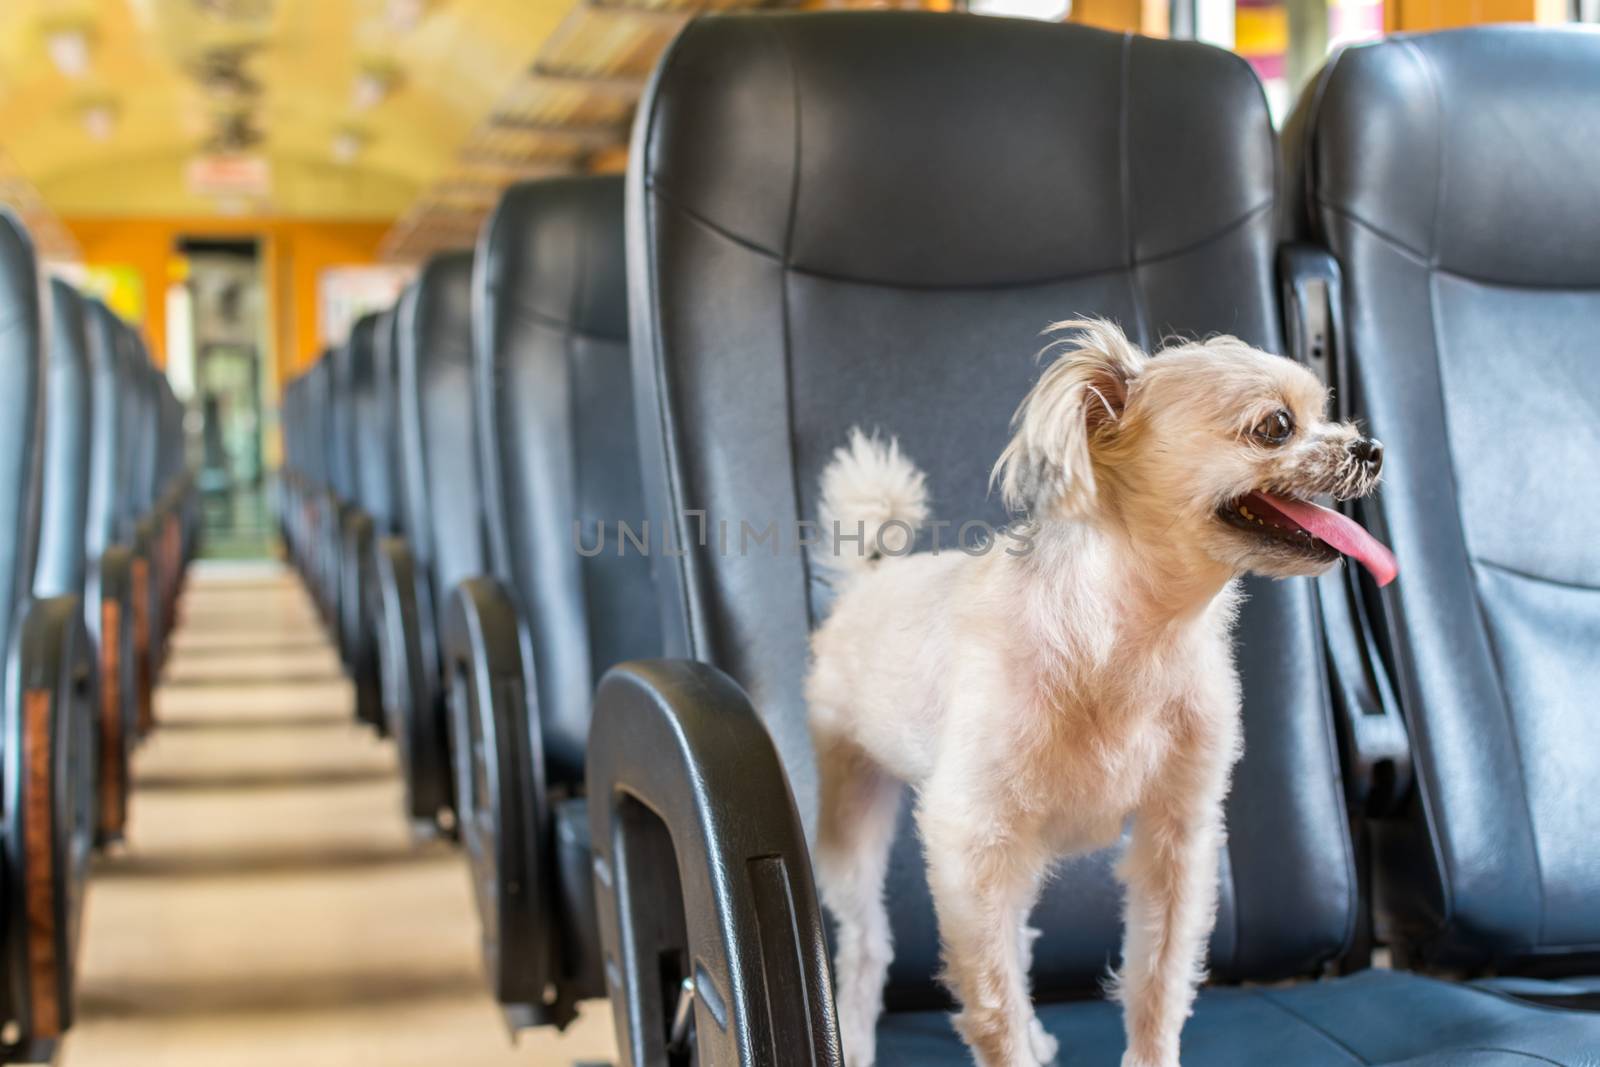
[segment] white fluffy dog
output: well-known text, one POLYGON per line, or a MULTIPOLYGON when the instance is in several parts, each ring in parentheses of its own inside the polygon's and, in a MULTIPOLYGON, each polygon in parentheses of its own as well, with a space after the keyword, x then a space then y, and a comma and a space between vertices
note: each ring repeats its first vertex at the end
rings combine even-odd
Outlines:
POLYGON ((1376 487, 1382 448, 1352 426, 1328 421, 1324 387, 1303 367, 1225 336, 1144 355, 1114 325, 1092 320, 1060 323, 1059 353, 1021 404, 992 478, 1024 523, 986 554, 905 552, 929 510, 923 475, 896 447, 855 430, 822 475, 822 527, 836 532, 820 559, 840 592, 831 615, 815 634, 807 696, 822 780, 817 867, 823 897, 837 924, 837 1010, 847 1064, 869 1067, 892 946, 882 887, 904 783, 913 788, 959 1032, 985 1067, 1027 1067, 1052 1061, 1058 1050, 1031 1008, 1029 914, 1054 860, 1115 843, 1131 815, 1133 832, 1119 870, 1126 884, 1124 961, 1116 979, 1128 1041, 1123 1067, 1177 1067, 1180 1032, 1203 971, 1203 944, 1214 922, 1225 795, 1241 747, 1240 694, 1229 641, 1241 574, 1315 575, 1348 552, 1387 582, 1394 558, 1355 523, 1308 501, 1317 494, 1350 499, 1376 487))

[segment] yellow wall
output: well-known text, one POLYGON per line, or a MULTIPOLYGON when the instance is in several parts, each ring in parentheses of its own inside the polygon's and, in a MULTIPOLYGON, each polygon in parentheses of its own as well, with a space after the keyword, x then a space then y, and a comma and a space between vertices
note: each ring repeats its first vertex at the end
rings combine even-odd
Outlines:
POLYGON ((143 325, 155 360, 165 363, 166 314, 165 297, 179 240, 185 237, 254 238, 261 242, 263 283, 268 294, 274 359, 279 382, 315 360, 318 350, 318 279, 323 271, 332 267, 369 265, 377 261, 378 246, 390 225, 386 222, 302 220, 234 220, 211 218, 70 218, 63 220, 80 247, 86 266, 131 266, 142 277, 147 317, 143 325))
POLYGON ((1565 22, 1567 18, 1565 0, 1443 0, 1387 0, 1385 12, 1387 29, 1402 31, 1425 31, 1496 22, 1518 22, 1529 21, 1551 24, 1565 22))

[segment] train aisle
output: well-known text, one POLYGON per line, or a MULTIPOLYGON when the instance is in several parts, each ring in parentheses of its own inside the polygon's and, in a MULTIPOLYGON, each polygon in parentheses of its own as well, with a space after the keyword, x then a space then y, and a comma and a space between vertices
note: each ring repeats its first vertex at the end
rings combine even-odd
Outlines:
POLYGON ((403 823, 392 747, 353 722, 350 689, 305 593, 287 570, 274 564, 196 564, 157 705, 159 727, 136 759, 129 844, 100 862, 90 885, 82 943, 79 1023, 65 1043, 64 1067, 233 1067, 237 1065, 559 1065, 615 1059, 605 1005, 589 1005, 567 1036, 528 1035, 513 1049, 479 971, 476 924, 465 865, 447 845, 414 846, 403 823))

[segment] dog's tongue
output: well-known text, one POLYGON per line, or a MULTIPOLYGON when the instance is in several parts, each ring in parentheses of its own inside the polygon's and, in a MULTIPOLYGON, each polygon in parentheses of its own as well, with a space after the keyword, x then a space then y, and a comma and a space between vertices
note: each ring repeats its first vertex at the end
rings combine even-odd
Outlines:
POLYGON ((1380 587, 1392 582, 1398 573, 1397 562, 1392 552, 1357 523, 1338 512, 1313 503, 1262 493, 1257 493, 1272 507, 1314 536, 1346 555, 1353 557, 1369 571, 1380 587))

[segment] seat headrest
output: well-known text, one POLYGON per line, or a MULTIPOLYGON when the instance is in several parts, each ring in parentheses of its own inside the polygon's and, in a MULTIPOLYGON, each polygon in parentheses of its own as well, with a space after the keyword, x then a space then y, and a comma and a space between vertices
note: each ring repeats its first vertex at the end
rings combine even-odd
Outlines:
POLYGON ((489 237, 484 249, 483 278, 508 311, 512 308, 554 325, 593 337, 622 342, 628 337, 621 178, 577 177, 526 182, 506 191, 484 231, 489 237))
POLYGON ((1320 211, 1338 212, 1427 265, 1480 280, 1510 285, 1600 285, 1600 267, 1588 221, 1600 216, 1600 103, 1600 30, 1486 26, 1427 35, 1400 36, 1341 52, 1309 87, 1284 134, 1293 154, 1309 161, 1294 179, 1297 221, 1320 236, 1315 218, 1320 211))
POLYGON ((845 12, 707 17, 690 24, 662 62, 649 114, 641 114, 636 132, 651 142, 635 146, 657 192, 726 237, 781 259, 792 269, 846 280, 912 287, 1018 284, 1086 275, 1179 252, 1216 234, 1216 220, 1242 220, 1273 200, 1275 161, 1259 84, 1243 59, 1208 46, 1119 35, 1077 26, 977 16, 845 12), (1241 150, 1254 162, 1259 181, 1239 183, 1241 150))
POLYGON ((469 251, 437 255, 426 263, 418 275, 414 288, 414 297, 409 301, 410 325, 418 351, 419 369, 433 363, 469 365, 471 354, 471 280, 473 256, 469 251))
POLYGON ((0 206, 0 642, 9 643, 17 603, 31 588, 37 542, 41 480, 45 347, 42 291, 33 244, 26 230, 7 210, 0 206))

